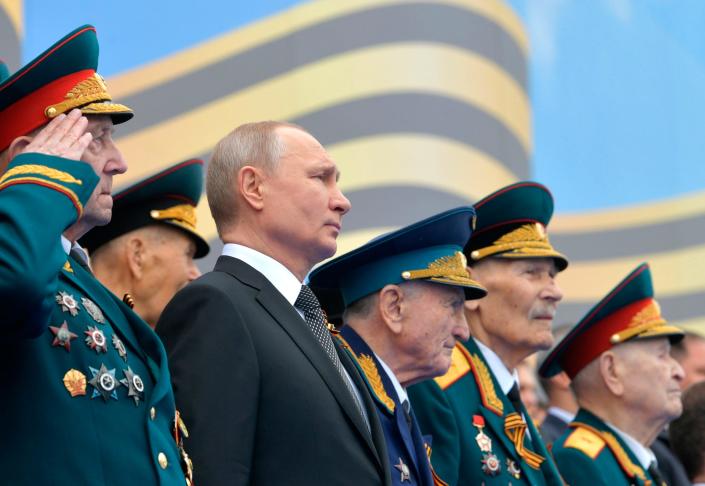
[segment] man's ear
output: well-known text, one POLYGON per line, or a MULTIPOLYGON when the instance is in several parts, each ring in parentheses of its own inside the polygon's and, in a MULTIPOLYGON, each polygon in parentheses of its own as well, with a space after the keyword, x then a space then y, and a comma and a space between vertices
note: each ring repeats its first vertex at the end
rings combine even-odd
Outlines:
POLYGON ((9 164, 12 159, 16 156, 23 152, 32 140, 32 138, 28 136, 21 136, 14 139, 4 153, 0 157, 0 175, 6 171, 9 164))
POLYGON ((623 379, 620 367, 619 358, 617 354, 610 350, 602 353, 599 358, 600 374, 605 385, 614 396, 621 397, 624 393, 624 386, 623 379))
POLYGON ((265 179, 262 170, 256 167, 250 166, 244 166, 239 170, 237 179, 238 191, 242 198, 255 210, 261 210, 264 205, 264 198, 263 183, 265 179))
POLYGON ((132 277, 136 280, 141 280, 143 277, 145 268, 146 252, 146 245, 144 240, 138 235, 133 235, 128 238, 125 248, 127 265, 132 277))
POLYGON ((392 333, 397 334, 401 333, 403 326, 405 301, 406 297, 403 290, 400 286, 391 284, 386 286, 379 291, 379 297, 377 301, 378 310, 382 320, 392 333))

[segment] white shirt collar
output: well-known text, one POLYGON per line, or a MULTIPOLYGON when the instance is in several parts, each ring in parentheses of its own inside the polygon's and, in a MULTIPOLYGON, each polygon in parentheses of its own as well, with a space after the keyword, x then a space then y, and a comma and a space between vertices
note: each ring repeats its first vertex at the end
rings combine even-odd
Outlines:
POLYGON ((506 395, 516 382, 519 388, 519 382, 518 373, 515 368, 511 373, 495 352, 478 340, 473 338, 483 355, 494 376, 497 380, 503 393, 506 395))
POLYGON ((61 235, 61 242, 63 249, 67 256, 69 254, 72 247, 72 243, 63 235, 61 235))
POLYGON ((644 469, 648 469, 651 464, 654 463, 658 464, 656 457, 653 452, 631 436, 607 421, 607 425, 614 430, 627 445, 637 458, 639 462, 644 469))
POLYGON ((223 246, 222 255, 229 256, 241 260, 254 268, 265 276, 270 282, 286 299, 293 306, 301 290, 302 283, 298 280, 296 276, 283 265, 274 259, 256 250, 239 244, 228 243, 223 246))
POLYGON ((394 387, 396 393, 398 397, 400 404, 408 400, 408 396, 406 391, 404 387, 400 383, 395 375, 389 367, 379 356, 375 354, 383 369, 391 381, 394 387))
POLYGON ((561 420, 566 423, 570 423, 575 418, 575 414, 567 411, 559 407, 554 406, 550 406, 547 411, 547 414, 555 416, 561 420))

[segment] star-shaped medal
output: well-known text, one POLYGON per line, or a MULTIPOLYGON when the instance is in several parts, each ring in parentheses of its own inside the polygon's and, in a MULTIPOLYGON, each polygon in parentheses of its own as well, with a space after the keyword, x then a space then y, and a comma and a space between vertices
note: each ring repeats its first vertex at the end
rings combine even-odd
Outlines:
POLYGON ((87 335, 85 339, 86 344, 98 354, 101 352, 107 352, 106 339, 104 333, 99 329, 95 327, 89 326, 88 329, 83 333, 87 335))
POLYGON ((515 479, 519 480, 521 475, 521 471, 520 469, 515 461, 507 457, 506 462, 507 470, 515 479))
POLYGON ((134 373, 128 365, 128 369, 123 371, 125 378, 120 381, 124 386, 128 388, 128 396, 133 398, 136 406, 138 406, 141 399, 143 400, 144 384, 140 376, 134 373))
POLYGON ((81 301, 84 307, 88 313, 97 323, 101 324, 105 324, 105 318, 100 308, 92 301, 86 297, 82 297, 81 301))
POLYGON ((73 296, 63 291, 59 291, 55 297, 57 304, 59 304, 63 312, 69 312, 73 316, 77 316, 79 309, 78 304, 73 296))
POLYGON ((401 457, 399 459, 399 463, 394 465, 394 469, 395 467, 400 473, 401 478, 400 479, 401 482, 410 482, 410 472, 409 468, 403 461, 401 457))
POLYGON ((65 348, 68 353, 70 349, 71 340, 77 338, 77 334, 73 333, 68 329, 68 325, 65 320, 59 327, 55 326, 49 326, 49 328, 54 335, 52 346, 60 346, 65 348))
POLYGON ((481 461, 482 465, 482 471, 486 474, 492 476, 498 475, 501 469, 501 465, 499 459, 493 453, 489 453, 484 455, 481 461))
POLYGON ((91 397, 92 399, 100 395, 106 403, 109 398, 118 399, 116 388, 121 384, 115 379, 115 369, 107 369, 103 363, 99 370, 89 366, 90 373, 92 373, 93 377, 88 383, 94 387, 93 393, 91 397))
POLYGON ((112 343, 114 347, 117 351, 120 357, 126 362, 127 362, 127 354, 126 349, 122 341, 118 338, 116 334, 113 334, 112 341, 112 343))

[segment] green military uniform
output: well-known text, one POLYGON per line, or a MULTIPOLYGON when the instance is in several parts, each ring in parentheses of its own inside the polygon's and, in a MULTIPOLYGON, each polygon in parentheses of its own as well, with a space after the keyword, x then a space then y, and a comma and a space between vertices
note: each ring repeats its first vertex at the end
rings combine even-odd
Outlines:
MULTIPOLYGON (((660 308, 655 300, 650 271, 647 264, 641 264, 624 279, 583 317, 561 342, 554 347, 538 371, 546 379, 564 370, 572 380, 586 366, 608 349, 628 341, 656 337, 667 337, 673 342, 682 338, 683 333, 679 328, 669 325, 660 314, 660 308)), ((616 430, 590 411, 582 407, 566 432, 554 443, 553 452, 558 467, 568 484, 575 486, 658 485, 657 472, 652 465, 640 463, 636 455, 616 430)))
MULTIPOLYGON (((0 483, 11 485, 185 484, 180 452, 174 440, 175 408, 164 348, 152 330, 124 304, 102 286, 80 262, 67 255, 71 244, 60 235, 78 219, 99 180, 89 164, 36 153, 25 153, 14 158, 0 178, 0 296, 3 350, 0 356, 0 415, 3 421, 0 483)), ((0 85, 0 151, 5 150, 14 138, 30 132, 63 111, 79 106, 86 114, 98 113, 113 116, 115 123, 131 118, 129 108, 111 103, 103 82, 95 74, 98 47, 94 27, 86 26, 72 32, 0 85)))
MULTIPOLYGON (((409 395, 423 433, 432 435, 433 448, 432 463, 437 474, 452 486, 473 484, 500 485, 514 484, 549 485, 563 485, 561 477, 529 415, 518 399, 515 406, 502 389, 495 373, 477 343, 472 339, 464 344, 457 344, 453 352, 451 368, 447 374, 432 381, 423 382, 409 388, 409 395)), ((477 227, 463 250, 471 263, 486 258, 524 259, 529 258, 553 258, 559 271, 567 267, 567 260, 550 245, 545 230, 553 211, 553 198, 545 187, 534 182, 520 182, 496 191, 476 204, 477 227)))

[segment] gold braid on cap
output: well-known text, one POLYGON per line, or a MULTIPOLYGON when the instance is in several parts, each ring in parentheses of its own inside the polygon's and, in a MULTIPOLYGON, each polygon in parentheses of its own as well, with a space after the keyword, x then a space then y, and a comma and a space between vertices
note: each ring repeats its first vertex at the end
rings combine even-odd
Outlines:
POLYGON ((470 257, 476 261, 491 255, 511 251, 516 251, 522 255, 535 256, 545 255, 546 251, 555 251, 549 241, 545 230, 542 224, 537 222, 523 225, 516 229, 503 235, 490 246, 472 251, 470 257))
POLYGON ((150 210, 150 216, 156 220, 169 220, 169 221, 192 231, 196 231, 196 215, 194 206, 187 204, 182 205, 178 205, 162 210, 150 210))
POLYGON ((93 103, 98 102, 110 101, 112 99, 107 90, 107 86, 101 76, 96 73, 92 76, 78 83, 64 96, 64 100, 58 103, 46 107, 45 114, 50 119, 55 117, 72 109, 93 103))
POLYGON ((627 328, 611 336, 610 341, 611 344, 616 344, 624 342, 631 338, 636 336, 654 327, 665 324, 666 322, 661 315, 660 306, 654 299, 649 304, 631 318, 627 328))
POLYGON ((447 256, 441 257, 428 264, 428 268, 424 269, 403 271, 401 275, 404 280, 408 280, 434 278, 442 278, 463 283, 467 283, 470 278, 470 274, 467 269, 467 260, 462 252, 457 251, 451 256, 447 256))

